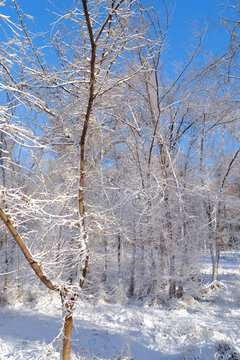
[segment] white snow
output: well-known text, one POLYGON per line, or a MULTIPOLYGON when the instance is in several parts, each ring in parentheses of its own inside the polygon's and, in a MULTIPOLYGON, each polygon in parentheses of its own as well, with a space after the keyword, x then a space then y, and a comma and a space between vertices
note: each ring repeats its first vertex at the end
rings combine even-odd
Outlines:
MULTIPOLYGON (((195 360, 232 359, 229 354, 223 355, 216 350, 220 343, 226 343, 233 347, 236 352, 240 354, 240 300, 239 277, 239 263, 235 254, 225 253, 221 257, 219 282, 213 287, 206 283, 202 289, 202 296, 198 296, 195 300, 189 296, 172 300, 167 304, 159 304, 159 306, 150 306, 132 301, 126 304, 112 304, 101 301, 97 303, 93 298, 79 300, 74 316, 74 326, 72 350, 73 350, 72 360, 91 360, 95 359, 102 360, 126 359, 147 360, 195 360)), ((61 304, 56 293, 44 293, 38 302, 27 306, 22 303, 8 305, 0 308, 0 359, 17 360, 60 359, 60 344, 59 339, 54 340, 57 336, 61 327, 61 304)), ((211 263, 207 257, 203 263, 203 269, 207 280, 211 270, 211 263)))

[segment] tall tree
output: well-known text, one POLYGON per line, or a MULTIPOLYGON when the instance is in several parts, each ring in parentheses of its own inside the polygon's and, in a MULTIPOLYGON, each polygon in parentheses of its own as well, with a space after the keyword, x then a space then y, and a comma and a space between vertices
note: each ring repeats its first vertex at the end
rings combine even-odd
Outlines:
MULTIPOLYGON (((75 304, 83 286, 87 272, 89 257, 89 243, 92 222, 99 223, 99 205, 93 196, 97 191, 92 189, 103 149, 107 147, 108 138, 118 120, 114 115, 115 110, 121 101, 121 94, 127 82, 143 69, 142 64, 127 70, 125 65, 134 54, 135 47, 144 45, 149 39, 143 36, 144 28, 138 19, 143 20, 144 9, 135 1, 89 1, 83 0, 74 4, 71 11, 61 7, 63 14, 59 20, 59 26, 55 25, 48 43, 56 50, 57 58, 53 68, 48 65, 47 56, 42 52, 24 23, 24 18, 16 0, 14 1, 19 23, 16 38, 7 42, 8 52, 14 58, 11 63, 2 63, 1 92, 7 91, 15 98, 20 112, 29 114, 31 132, 24 128, 28 123, 23 123, 18 136, 25 136, 25 148, 31 149, 30 138, 36 148, 45 150, 45 158, 53 153, 61 171, 60 180, 54 187, 51 183, 54 178, 51 174, 43 175, 44 168, 38 165, 33 177, 37 184, 36 188, 31 190, 31 197, 24 193, 24 189, 20 189, 8 194, 0 215, 31 267, 46 287, 59 293, 63 304, 63 341, 62 356, 64 360, 70 359, 72 331, 72 317, 75 304), (31 234, 33 233, 33 222, 43 225, 47 223, 48 234, 51 238, 51 246, 45 240, 47 235, 42 232, 38 243, 44 251, 37 256, 33 254, 34 250, 31 234), (28 232, 27 238, 20 235, 25 226, 28 232), (13 224, 13 217, 16 218, 18 227, 13 224), (19 206, 22 206, 22 215, 19 214, 19 206), (29 250, 29 241, 33 250, 29 250)), ((2 45, 2 52, 6 51, 2 45)))

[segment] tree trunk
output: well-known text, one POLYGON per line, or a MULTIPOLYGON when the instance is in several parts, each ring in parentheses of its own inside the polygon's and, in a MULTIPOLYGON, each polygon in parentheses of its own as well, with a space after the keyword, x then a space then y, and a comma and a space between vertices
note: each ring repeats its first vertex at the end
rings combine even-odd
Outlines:
POLYGON ((135 291, 135 273, 136 255, 136 240, 137 242, 136 235, 136 226, 135 215, 133 218, 133 236, 132 253, 132 265, 131 272, 130 285, 129 292, 131 296, 133 296, 135 291))
POLYGON ((186 278, 186 272, 188 271, 189 265, 189 252, 187 234, 187 227, 186 222, 187 221, 183 220, 182 227, 182 240, 184 243, 183 251, 183 255, 181 256, 180 275, 180 279, 178 283, 178 288, 176 292, 176 296, 179 298, 183 296, 184 291, 183 284, 184 283, 183 280, 185 276, 186 278))
POLYGON ((5 237, 5 243, 4 241, 5 245, 5 267, 4 284, 4 291, 7 291, 8 283, 8 274, 9 268, 8 247, 8 243, 7 234, 5 237))
POLYGON ((151 247, 151 268, 152 284, 152 291, 154 295, 156 294, 157 286, 157 279, 156 262, 155 255, 156 251, 155 247, 154 242, 152 242, 151 247))
POLYGON ((105 234, 103 237, 104 256, 104 263, 102 279, 103 284, 106 288, 107 274, 107 265, 108 265, 107 261, 108 257, 107 248, 107 242, 105 234))
POLYGON ((145 276, 145 246, 143 238, 143 227, 141 221, 140 223, 139 235, 139 239, 141 246, 141 275, 140 273, 141 277, 141 280, 143 280, 145 276))
POLYGON ((217 240, 215 238, 214 243, 210 248, 211 257, 212 261, 212 282, 214 282, 218 280, 218 269, 220 254, 220 250, 219 245, 217 240))
POLYGON ((67 289, 63 289, 60 293, 62 304, 64 317, 63 324, 63 336, 62 349, 61 360, 70 360, 71 356, 72 331, 73 327, 73 316, 74 306, 78 297, 77 293, 72 295, 72 297, 69 293, 67 289))
POLYGON ((71 356, 71 350, 72 334, 73 322, 72 315, 71 311, 70 314, 68 309, 67 308, 67 313, 64 318, 63 338, 62 359, 63 360, 70 360, 71 356))
POLYGON ((135 291, 135 272, 136 256, 136 245, 134 241, 133 245, 132 254, 132 267, 131 272, 130 287, 129 291, 131 296, 133 296, 135 291))
POLYGON ((117 249, 118 253, 117 251, 118 259, 118 276, 120 280, 121 261, 121 237, 119 233, 117 236, 117 249))
POLYGON ((170 258, 170 272, 169 289, 169 297, 172 298, 176 293, 176 289, 175 272, 175 255, 171 255, 170 258))
POLYGON ((162 271, 163 275, 167 275, 166 274, 168 268, 167 253, 167 251, 165 241, 163 235, 160 240, 160 245, 158 249, 159 249, 161 261, 162 271))
POLYGON ((207 204, 205 205, 206 211, 208 217, 209 225, 208 225, 210 232, 210 236, 212 237, 210 245, 210 251, 212 262, 212 282, 217 281, 218 279, 218 267, 220 255, 220 249, 218 235, 219 227, 219 223, 220 205, 216 206, 215 213, 215 218, 214 220, 215 224, 213 227, 213 221, 210 209, 210 202, 207 206, 207 204))
MULTIPOLYGON (((0 164, 2 172, 2 182, 4 189, 6 186, 6 174, 4 166, 3 149, 4 148, 6 148, 6 142, 5 137, 3 132, 1 132, 0 139, 0 164)), ((4 242, 5 252, 4 250, 5 258, 5 268, 4 283, 3 290, 5 291, 7 290, 8 282, 8 266, 9 262, 8 255, 8 250, 7 245, 8 247, 8 242, 7 235, 3 238, 5 239, 4 242)))
POLYGON ((155 251, 155 247, 154 234, 152 222, 152 202, 150 198, 147 201, 147 232, 148 230, 147 239, 149 256, 150 270, 152 283, 151 285, 149 281, 149 286, 148 293, 155 293, 157 286, 156 270, 155 251))

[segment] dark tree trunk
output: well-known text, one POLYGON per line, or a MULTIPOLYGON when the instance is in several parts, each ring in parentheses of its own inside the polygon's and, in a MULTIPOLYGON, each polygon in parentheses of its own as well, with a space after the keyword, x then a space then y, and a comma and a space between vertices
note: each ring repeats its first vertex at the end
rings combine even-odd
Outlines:
POLYGON ((119 233, 117 236, 117 249, 118 265, 118 276, 120 280, 121 263, 121 237, 119 233))
POLYGON ((134 217, 133 220, 133 236, 132 253, 132 265, 131 272, 130 285, 129 292, 131 296, 133 296, 135 291, 135 271, 136 253, 136 240, 137 242, 136 235, 136 222, 134 217))
POLYGON ((169 289, 169 297, 171 298, 175 296, 176 292, 176 288, 175 273, 175 255, 171 255, 170 260, 170 272, 169 289))

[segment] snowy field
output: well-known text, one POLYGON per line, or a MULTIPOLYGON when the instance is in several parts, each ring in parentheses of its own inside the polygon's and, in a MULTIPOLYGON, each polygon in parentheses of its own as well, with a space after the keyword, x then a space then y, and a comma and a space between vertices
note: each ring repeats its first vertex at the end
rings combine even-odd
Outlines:
MULTIPOLYGON (((159 306, 150 306, 141 303, 110 304, 103 301, 96 303, 92 300, 79 300, 75 315, 75 327, 73 335, 72 360, 82 359, 87 360, 99 359, 126 360, 178 360, 240 360, 240 290, 239 265, 240 255, 225 253, 221 255, 219 283, 214 287, 207 284, 211 270, 210 260, 206 258, 203 262, 203 271, 206 275, 205 284, 195 298, 186 295, 182 300, 176 299, 167 304, 159 304, 159 306)), ((40 300, 31 302, 26 305, 22 303, 5 305, 0 307, 0 359, 18 360, 55 359, 60 359, 59 348, 60 344, 57 336, 61 327, 61 305, 55 294, 45 293, 40 300)))

